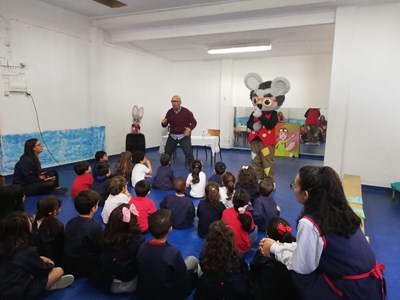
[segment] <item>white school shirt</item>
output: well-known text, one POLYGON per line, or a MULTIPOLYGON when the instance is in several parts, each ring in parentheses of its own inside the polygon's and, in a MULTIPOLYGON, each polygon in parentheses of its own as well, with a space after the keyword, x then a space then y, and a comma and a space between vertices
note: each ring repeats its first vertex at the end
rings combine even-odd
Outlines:
POLYGON ((219 187, 220 201, 221 202, 225 205, 226 208, 231 208, 233 207, 233 203, 232 198, 233 200, 233 193, 230 200, 227 200, 227 187, 225 186, 222 187, 219 187))
POLYGON ((101 216, 104 223, 107 224, 109 217, 113 210, 121 204, 127 204, 130 200, 130 198, 126 195, 122 193, 121 193, 117 195, 109 195, 105 202, 101 216))
POLYGON ((318 267, 323 249, 324 245, 323 239, 321 238, 318 230, 311 221, 305 218, 301 218, 298 224, 297 243, 274 243, 269 251, 275 255, 275 259, 284 264, 285 264, 288 269, 300 274, 310 274, 318 267))
POLYGON ((145 165, 141 163, 136 163, 132 171, 131 179, 132 185, 134 188, 138 181, 143 180, 145 179, 145 175, 149 172, 149 168, 145 165))
POLYGON ((198 183, 194 184, 192 182, 193 178, 191 172, 187 177, 186 183, 190 184, 191 188, 190 193, 191 196, 195 198, 200 198, 204 197, 205 189, 207 181, 206 180, 206 174, 202 171, 199 172, 199 177, 200 181, 198 183))

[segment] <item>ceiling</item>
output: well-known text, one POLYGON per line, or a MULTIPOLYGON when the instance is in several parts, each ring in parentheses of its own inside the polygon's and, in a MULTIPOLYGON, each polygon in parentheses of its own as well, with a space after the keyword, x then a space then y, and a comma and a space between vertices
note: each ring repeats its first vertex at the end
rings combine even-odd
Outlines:
POLYGON ((337 6, 350 4, 367 5, 372 3, 397 2, 398 0, 262 0, 228 0, 224 1, 212 0, 122 0, 127 6, 112 9, 108 7, 91 0, 38 0, 89 17, 93 26, 104 30, 106 41, 122 46, 153 54, 171 61, 207 60, 225 58, 250 58, 274 56, 329 54, 333 52, 333 44, 335 13, 337 6), (221 55, 216 56, 207 54, 206 49, 222 46, 240 45, 254 43, 258 44, 267 41, 272 44, 272 51, 256 53, 221 55))

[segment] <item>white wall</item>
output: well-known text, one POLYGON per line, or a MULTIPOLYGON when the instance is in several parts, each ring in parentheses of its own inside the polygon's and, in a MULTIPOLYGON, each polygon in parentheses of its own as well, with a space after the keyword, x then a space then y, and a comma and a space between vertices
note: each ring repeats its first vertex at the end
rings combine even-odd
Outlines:
MULTIPOLYGON (((23 62, 26 66, 25 71, 28 90, 34 98, 40 119, 41 130, 87 127, 87 115, 90 108, 86 105, 89 99, 89 47, 90 43, 89 34, 90 26, 87 18, 35 1, 22 1, 2 0, 0 6, 2 41, 1 56, 15 63, 23 62), (9 47, 3 46, 9 41, 9 47)), ((37 126, 35 113, 31 99, 22 94, 13 94, 6 97, 2 88, 0 92, 1 109, 0 114, 0 126, 2 134, 24 133, 37 131, 37 126)))
POLYGON ((398 50, 400 49, 400 21, 399 17, 400 3, 364 7, 348 7, 337 9, 330 99, 329 104, 329 133, 325 156, 325 164, 332 166, 341 174, 360 174, 363 183, 379 186, 389 186, 390 182, 399 181, 400 161, 397 157, 400 152, 399 124, 400 94, 399 84, 400 72, 400 58, 398 50))

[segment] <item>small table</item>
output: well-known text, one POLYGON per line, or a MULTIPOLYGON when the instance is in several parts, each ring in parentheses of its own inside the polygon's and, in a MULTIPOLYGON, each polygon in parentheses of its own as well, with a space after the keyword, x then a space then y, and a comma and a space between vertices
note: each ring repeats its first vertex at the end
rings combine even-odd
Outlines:
MULTIPOLYGON (((191 142, 192 146, 205 146, 210 147, 212 155, 211 158, 211 164, 213 163, 213 159, 216 154, 220 151, 219 142, 219 137, 217 136, 210 136, 206 135, 196 136, 192 135, 191 138, 191 142)), ((160 147, 160 153, 164 153, 165 149, 165 146, 167 141, 168 135, 164 135, 163 137, 162 135, 162 143, 160 147)))

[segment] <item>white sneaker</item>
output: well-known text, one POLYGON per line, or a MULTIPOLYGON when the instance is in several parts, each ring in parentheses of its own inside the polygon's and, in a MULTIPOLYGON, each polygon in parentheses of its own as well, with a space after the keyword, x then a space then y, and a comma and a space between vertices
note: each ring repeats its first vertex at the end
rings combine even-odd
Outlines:
POLYGON ((74 276, 72 275, 65 275, 61 277, 56 283, 51 286, 48 290, 60 289, 65 288, 71 285, 74 281, 74 276))

